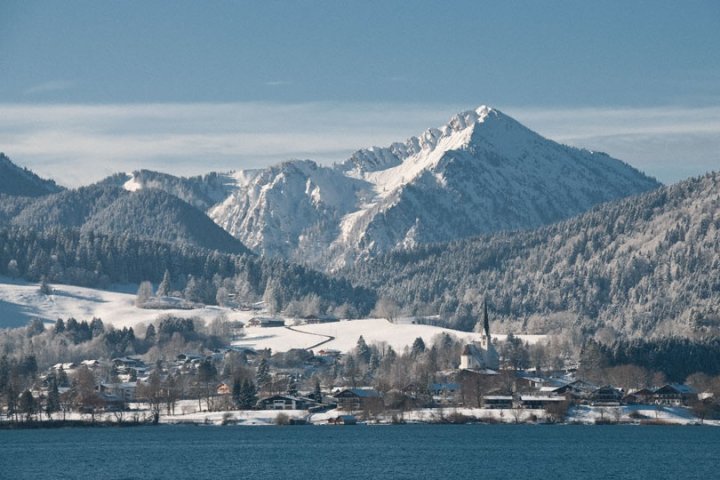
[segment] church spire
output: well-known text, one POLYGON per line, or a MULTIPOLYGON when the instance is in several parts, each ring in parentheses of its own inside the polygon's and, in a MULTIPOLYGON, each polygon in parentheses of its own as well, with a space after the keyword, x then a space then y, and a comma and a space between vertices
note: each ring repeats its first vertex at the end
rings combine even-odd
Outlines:
POLYGON ((487 338, 490 339, 489 320, 488 316, 487 303, 487 299, 485 299, 484 302, 483 319, 483 323, 484 333, 487 338))

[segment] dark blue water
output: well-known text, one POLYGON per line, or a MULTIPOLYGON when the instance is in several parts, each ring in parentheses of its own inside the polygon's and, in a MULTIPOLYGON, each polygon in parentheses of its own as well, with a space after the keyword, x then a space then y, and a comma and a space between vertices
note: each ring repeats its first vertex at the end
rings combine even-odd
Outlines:
POLYGON ((171 479, 265 479, 282 478, 305 479, 494 479, 647 479, 694 478, 711 479, 720 477, 720 429, 712 427, 467 425, 462 426, 409 425, 403 426, 297 427, 214 427, 168 426, 154 427, 0 431, 0 479, 171 479))

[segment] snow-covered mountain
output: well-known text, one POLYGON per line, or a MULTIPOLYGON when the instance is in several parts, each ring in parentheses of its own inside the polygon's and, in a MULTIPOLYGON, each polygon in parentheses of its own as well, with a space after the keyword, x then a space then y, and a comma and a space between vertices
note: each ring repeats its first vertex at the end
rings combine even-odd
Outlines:
POLYGON ((494 231, 532 228, 576 215, 600 203, 657 188, 658 183, 628 165, 605 154, 571 148, 543 138, 497 110, 483 107, 456 115, 445 125, 388 147, 359 150, 344 162, 331 167, 324 167, 309 161, 294 161, 244 175, 235 192, 208 211, 212 219, 250 247, 261 253, 282 256, 324 268, 337 269, 351 262, 383 252, 419 244, 457 239, 494 231))
POLYGON ((350 177, 338 170, 321 166, 309 160, 288 162, 246 175, 238 190, 223 202, 210 210, 209 215, 213 220, 256 252, 279 256, 314 265, 324 265, 327 261, 327 248, 341 235, 340 228, 344 217, 356 211, 363 202, 371 200, 374 196, 373 185, 366 181, 350 177))

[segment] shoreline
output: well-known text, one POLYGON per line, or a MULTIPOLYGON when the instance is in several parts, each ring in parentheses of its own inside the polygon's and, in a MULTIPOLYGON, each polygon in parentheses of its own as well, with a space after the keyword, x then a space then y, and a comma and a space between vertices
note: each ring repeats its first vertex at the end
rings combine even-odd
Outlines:
POLYGON ((559 422, 535 422, 529 421, 511 422, 484 421, 479 419, 463 421, 370 421, 360 420, 353 424, 314 423, 305 421, 282 423, 261 423, 255 422, 233 421, 222 423, 192 420, 178 421, 164 421, 156 422, 123 422, 99 420, 62 420, 0 421, 0 431, 7 430, 35 430, 46 429, 51 430, 67 428, 114 428, 184 426, 229 427, 340 427, 363 426, 411 426, 415 425, 452 426, 470 425, 481 426, 515 426, 524 425, 547 426, 661 426, 684 427, 720 427, 720 420, 709 420, 685 423, 671 422, 660 419, 646 419, 635 421, 608 421, 584 422, 575 420, 559 422))

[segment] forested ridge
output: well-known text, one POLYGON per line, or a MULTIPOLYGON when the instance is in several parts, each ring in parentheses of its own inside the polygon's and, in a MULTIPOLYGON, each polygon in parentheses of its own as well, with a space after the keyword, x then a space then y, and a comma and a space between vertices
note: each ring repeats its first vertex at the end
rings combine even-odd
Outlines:
POLYGON ((720 173, 711 173, 638 196, 600 206, 581 216, 533 231, 497 234, 391 253, 356 266, 347 272, 353 282, 378 290, 379 295, 390 297, 408 310, 439 314, 450 319, 475 308, 485 297, 509 329, 531 333, 553 333, 573 326, 591 333, 607 328, 609 335, 636 336, 700 336, 717 333, 720 323, 720 173))
POLYGON ((27 168, 21 168, 16 165, 4 154, 0 152, 0 194, 13 195, 17 195, 29 197, 36 197, 58 192, 63 189, 53 181, 41 178, 27 168))
POLYGON ((90 186, 66 191, 32 200, 22 197, 5 197, 0 212, 0 223, 39 229, 54 227, 80 228, 84 231, 108 233, 130 233, 137 237, 170 242, 186 243, 197 246, 229 253, 248 253, 248 248, 217 225, 202 212, 176 197, 161 190, 152 189, 130 192, 116 186, 100 184, 90 186))

